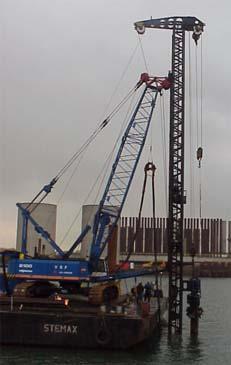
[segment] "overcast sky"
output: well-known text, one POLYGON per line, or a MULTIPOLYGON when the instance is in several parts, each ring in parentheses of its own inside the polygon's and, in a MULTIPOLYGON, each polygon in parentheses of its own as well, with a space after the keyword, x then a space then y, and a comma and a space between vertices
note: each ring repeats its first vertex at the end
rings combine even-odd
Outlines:
MULTIPOLYGON (((189 1, 183 0, 125 0, 0 0, 0 146, 1 198, 0 245, 11 246, 15 244, 17 210, 15 204, 21 201, 30 201, 43 185, 51 180, 86 139, 106 114, 105 110, 115 90, 108 112, 112 109, 137 81, 141 72, 146 70, 137 35, 133 26, 134 21, 167 16, 184 15, 196 16, 206 23, 202 46, 203 58, 203 138, 204 158, 202 164, 202 214, 206 217, 219 217, 231 220, 231 200, 230 195, 231 167, 230 141, 231 135, 231 81, 230 18, 231 8, 230 1, 200 0, 189 1), (138 43, 138 48, 117 89, 118 83, 138 43)), ((81 162, 73 179, 58 207, 58 242, 62 237, 82 204, 105 161, 105 157, 111 150, 124 118, 122 112, 93 144, 81 162)), ((154 160, 157 166, 157 214, 162 217, 166 212, 164 188, 163 148, 161 144, 160 111, 158 106, 153 119, 152 136, 148 140, 130 197, 123 214, 136 216, 139 203, 144 164, 148 157, 148 147, 152 139, 154 160)), ((167 75, 170 65, 171 37, 168 31, 148 30, 142 38, 142 44, 149 71, 155 75, 167 75)), ((195 157, 197 128, 196 130, 195 94, 192 98, 192 138, 194 189, 194 202, 189 203, 185 210, 186 216, 199 214, 198 199, 198 170, 195 157)), ((186 189, 189 197, 192 184, 190 177, 189 117, 186 121, 186 189)), ((46 202, 57 203, 66 183, 65 179, 50 196, 46 202)), ((191 41, 192 93, 195 88, 195 47, 191 41)), ((200 65, 201 49, 198 45, 198 78, 200 83, 200 65)), ((73 238, 78 234, 80 219, 74 227, 73 238)), ((168 95, 165 99, 165 112, 168 119, 168 95)), ((94 195, 87 203, 94 203, 94 195)))

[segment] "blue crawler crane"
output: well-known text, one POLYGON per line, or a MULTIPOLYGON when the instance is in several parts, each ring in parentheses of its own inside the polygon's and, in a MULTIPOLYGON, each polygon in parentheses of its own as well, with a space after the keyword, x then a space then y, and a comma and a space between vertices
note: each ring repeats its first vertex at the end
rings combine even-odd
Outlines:
MULTIPOLYGON (((118 270, 113 273, 109 272, 105 264, 103 270, 100 269, 100 264, 102 264, 101 255, 108 243, 112 238, 113 233, 117 224, 137 167, 145 142, 155 106, 157 97, 162 91, 171 87, 171 74, 167 77, 151 77, 144 72, 133 90, 136 91, 140 86, 145 87, 125 131, 116 157, 111 169, 111 172, 94 218, 93 228, 87 225, 68 251, 64 252, 37 221, 33 218, 31 214, 34 209, 34 204, 39 198, 38 205, 47 196, 59 178, 55 177, 49 184, 44 186, 43 188, 26 208, 19 204, 17 205, 22 214, 23 222, 21 252, 15 253, 12 252, 8 258, 7 273, 6 270, 6 264, 3 257, 3 272, 0 278, 0 290, 11 295, 15 286, 19 283, 30 281, 36 282, 60 282, 62 285, 74 283, 89 282, 100 282, 111 281, 119 279, 144 275, 151 273, 150 269, 134 270, 118 270), (32 258, 27 256, 27 231, 28 221, 32 224, 37 233, 46 240, 52 247, 56 254, 56 258, 32 258), (90 229, 93 237, 90 248, 90 256, 88 260, 74 259, 70 256, 81 242, 90 229), (102 275, 96 275, 100 270, 102 275)), ((106 118, 102 125, 102 129, 109 122, 106 118)))

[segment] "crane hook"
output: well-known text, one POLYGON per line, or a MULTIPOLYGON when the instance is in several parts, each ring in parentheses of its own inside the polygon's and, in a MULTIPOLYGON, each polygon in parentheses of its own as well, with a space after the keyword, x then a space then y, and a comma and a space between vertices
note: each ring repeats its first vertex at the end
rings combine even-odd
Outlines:
POLYGON ((152 163, 154 162, 150 162, 146 163, 146 164, 144 168, 145 173, 149 172, 147 171, 151 171, 153 172, 153 176, 154 175, 156 168, 156 166, 152 163))
POLYGON ((198 147, 197 152, 197 159, 199 163, 199 167, 198 165, 199 169, 201 166, 201 162, 203 155, 203 148, 202 147, 198 147))

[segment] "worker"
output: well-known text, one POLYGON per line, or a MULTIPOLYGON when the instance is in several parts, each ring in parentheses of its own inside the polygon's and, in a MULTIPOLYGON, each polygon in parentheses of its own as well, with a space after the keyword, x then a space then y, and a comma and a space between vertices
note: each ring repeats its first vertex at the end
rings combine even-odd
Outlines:
POLYGON ((144 301, 146 301, 150 302, 150 301, 152 294, 152 284, 151 286, 150 282, 147 282, 144 287, 145 292, 144 293, 144 301))
POLYGON ((141 282, 137 285, 136 289, 137 297, 137 304, 140 304, 143 300, 143 296, 144 288, 141 282))
POLYGON ((136 287, 132 287, 131 290, 131 295, 133 300, 137 299, 137 291, 136 287))
POLYGON ((163 292, 161 288, 157 288, 156 286, 154 287, 153 296, 156 297, 163 298, 163 292))

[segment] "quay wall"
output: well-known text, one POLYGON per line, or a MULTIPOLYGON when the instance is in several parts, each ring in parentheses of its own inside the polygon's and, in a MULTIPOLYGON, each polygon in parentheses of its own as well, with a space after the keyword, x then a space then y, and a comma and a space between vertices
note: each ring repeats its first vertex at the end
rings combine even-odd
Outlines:
MULTIPOLYGON (((196 254, 195 259, 195 266, 196 274, 201 277, 231 277, 231 221, 225 221, 221 219, 211 219, 205 218, 201 219, 195 218, 184 218, 184 262, 188 263, 191 262, 191 251, 193 246, 196 254)), ((137 218, 133 217, 122 217, 120 223, 120 234, 119 238, 120 256, 121 262, 125 259, 128 252, 131 252, 130 261, 132 261, 137 265, 153 261, 154 248, 153 239, 155 236, 158 259, 167 262, 168 243, 167 240, 167 218, 156 218, 155 221, 151 218, 142 218, 139 230, 134 241, 134 237, 137 227, 137 218)), ((184 266, 184 275, 191 275, 192 271, 191 264, 184 266)))
MULTIPOLYGON (((185 256, 190 254, 193 247, 197 256, 221 257, 225 255, 231 254, 231 221, 225 221, 218 218, 214 219, 202 218, 204 219, 192 218, 184 218, 184 238, 183 243, 185 256)), ((142 218, 135 241, 133 238, 137 228, 138 219, 134 217, 122 217, 120 223, 120 238, 119 242, 120 250, 120 254, 123 255, 129 252, 137 256, 144 255, 150 255, 154 253, 154 236, 156 244, 157 254, 166 255, 168 251, 167 232, 167 218, 142 218)))

